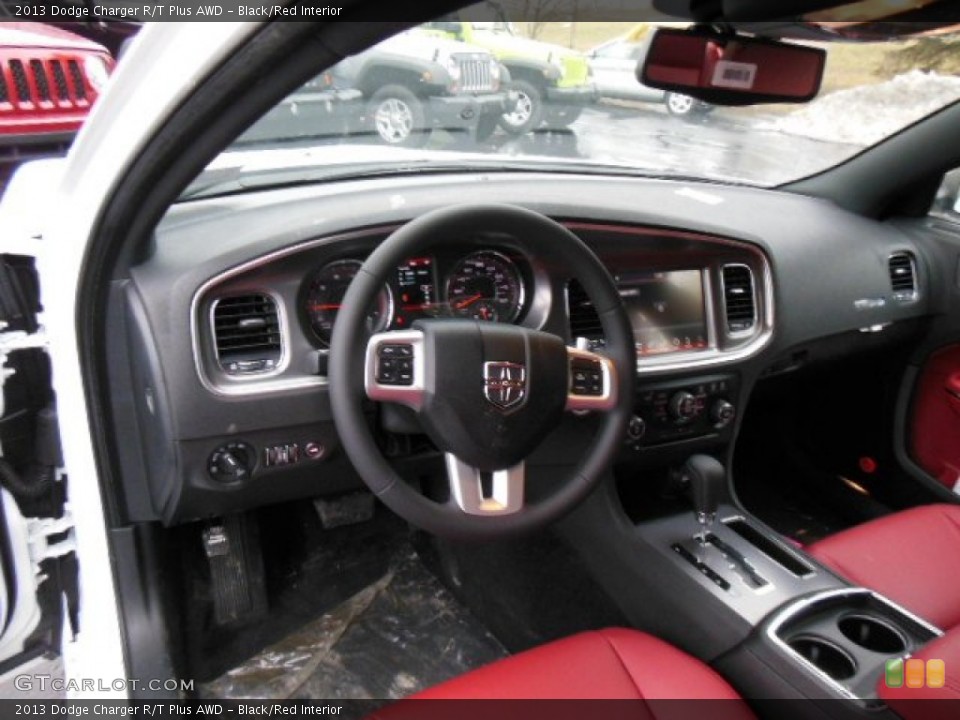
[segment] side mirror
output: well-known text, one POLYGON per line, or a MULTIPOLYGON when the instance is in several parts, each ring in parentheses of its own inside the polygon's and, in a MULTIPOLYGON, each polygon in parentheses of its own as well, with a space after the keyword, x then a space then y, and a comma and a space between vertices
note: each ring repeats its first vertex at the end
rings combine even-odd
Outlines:
POLYGON ((747 36, 718 34, 711 31, 658 29, 653 37, 646 58, 637 70, 638 80, 647 86, 688 95, 716 105, 745 105, 777 102, 806 102, 814 98, 820 91, 827 53, 822 49, 747 36))

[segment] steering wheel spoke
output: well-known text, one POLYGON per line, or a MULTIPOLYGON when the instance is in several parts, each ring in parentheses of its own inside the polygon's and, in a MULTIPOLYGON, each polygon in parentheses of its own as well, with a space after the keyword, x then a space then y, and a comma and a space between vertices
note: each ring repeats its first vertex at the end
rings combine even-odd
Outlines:
POLYGON ((600 354, 567 346, 569 384, 565 409, 569 411, 610 411, 617 407, 618 389, 616 366, 610 358, 600 354))
POLYGON ((524 507, 525 465, 521 462, 509 468, 490 472, 490 493, 484 491, 483 473, 478 469, 464 462, 451 453, 445 453, 445 461, 452 499, 465 514, 482 516, 514 514, 524 507))
POLYGON ((365 356, 365 390, 368 398, 377 401, 395 402, 419 410, 423 403, 427 370, 423 333, 417 330, 402 330, 375 334, 368 341, 365 356))

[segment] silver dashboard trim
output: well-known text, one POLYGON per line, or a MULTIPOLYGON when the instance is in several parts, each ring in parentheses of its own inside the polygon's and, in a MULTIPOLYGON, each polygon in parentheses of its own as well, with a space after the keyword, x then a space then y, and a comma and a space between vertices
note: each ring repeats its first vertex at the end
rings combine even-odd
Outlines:
MULTIPOLYGON (((258 375, 231 377, 217 370, 215 379, 208 371, 201 337, 200 312, 202 303, 214 300, 207 297, 215 287, 232 278, 275 261, 306 250, 348 240, 358 239, 393 232, 401 225, 387 225, 307 240, 266 254, 239 264, 210 278, 195 291, 191 300, 190 311, 191 350, 197 375, 203 387, 212 394, 223 396, 247 396, 273 392, 289 391, 328 385, 327 377, 307 375, 285 378, 279 376, 289 368, 289 354, 285 362, 278 363, 279 370, 258 375)), ((289 348, 290 331, 285 302, 271 292, 278 306, 278 313, 281 317, 281 344, 289 348)))
MULTIPOLYGON (((758 354, 772 339, 774 314, 772 273, 765 256, 758 251, 750 250, 756 253, 763 270, 764 291, 763 296, 763 311, 757 334, 748 342, 736 348, 725 350, 715 345, 709 350, 686 354, 681 357, 672 356, 638 359, 637 364, 638 376, 707 368, 743 360, 758 354)), ((709 333, 715 333, 718 320, 715 312, 712 289, 712 273, 717 266, 705 266, 705 275, 711 278, 711 291, 707 311, 711 316, 708 323, 709 333)))
MULTIPOLYGON (((637 359, 637 376, 665 374, 672 372, 715 367, 749 358, 760 352, 770 341, 773 334, 774 312, 772 271, 766 255, 752 243, 708 235, 693 231, 627 226, 612 223, 568 221, 561 224, 571 230, 592 230, 634 235, 676 237, 735 248, 753 255, 762 270, 764 292, 758 308, 762 307, 759 332, 753 339, 741 346, 730 350, 720 350, 718 343, 713 298, 713 275, 717 266, 703 267, 706 312, 710 315, 708 326, 708 350, 674 355, 669 357, 637 359)), ((328 385, 328 380, 325 376, 303 375, 282 378, 281 373, 289 370, 290 357, 283 365, 282 371, 244 377, 231 377, 219 371, 209 372, 208 348, 204 348, 200 330, 200 312, 202 303, 209 301, 208 294, 218 285, 236 276, 300 252, 340 242, 391 233, 404 223, 392 223, 298 242, 239 264, 208 279, 194 292, 190 306, 191 348, 196 372, 203 387, 212 394, 223 396, 246 396, 303 389, 328 385)), ((290 346, 289 314, 285 302, 279 301, 278 312, 282 314, 282 344, 290 346)))
POLYGON ((750 266, 743 263, 725 263, 719 266, 720 282, 720 286, 723 308, 723 314, 722 319, 726 327, 726 334, 732 339, 737 339, 750 337, 755 331, 754 329, 759 321, 758 314, 758 297, 755 274, 753 270, 750 266), (753 307, 752 320, 750 330, 732 331, 729 328, 727 297, 726 295, 727 289, 724 272, 727 267, 734 268, 745 268, 748 272, 750 276, 750 288, 753 307))
MULTIPOLYGON (((716 326, 717 320, 713 300, 713 276, 725 263, 700 266, 706 278, 705 290, 708 294, 705 305, 708 316, 708 350, 685 353, 675 353, 658 358, 637 358, 637 376, 664 374, 672 372, 709 368, 743 360, 758 354, 772 340, 775 317, 774 291, 772 270, 766 254, 751 241, 730 239, 690 230, 625 225, 614 223, 572 221, 563 224, 570 230, 584 230, 642 236, 656 236, 689 240, 732 248, 748 253, 754 258, 761 271, 763 286, 762 303, 755 303, 755 310, 760 316, 756 335, 749 341, 740 346, 727 350, 720 349, 716 326)), ((753 273, 756 293, 757 268, 749 265, 753 273)), ((726 334, 732 340, 739 339, 726 334)))
POLYGON ((217 297, 210 302, 208 320, 214 354, 219 371, 223 373, 229 380, 243 381, 255 379, 267 379, 278 375, 285 371, 289 363, 289 357, 286 309, 281 297, 271 290, 261 289, 252 289, 247 293, 229 293, 217 297), (242 294, 258 294, 270 298, 274 303, 276 310, 278 326, 280 337, 280 356, 275 367, 267 371, 232 375, 223 370, 223 363, 217 343, 215 319, 218 306, 225 300, 242 296, 242 294))

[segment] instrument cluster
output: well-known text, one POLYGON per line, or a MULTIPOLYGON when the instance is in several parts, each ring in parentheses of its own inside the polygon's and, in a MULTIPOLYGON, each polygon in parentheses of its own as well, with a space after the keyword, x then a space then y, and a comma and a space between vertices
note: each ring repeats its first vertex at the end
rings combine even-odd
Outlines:
MULTIPOLYGON (((520 320, 527 307, 528 269, 524 259, 507 251, 485 248, 460 256, 427 255, 408 259, 397 268, 382 289, 368 315, 368 329, 373 332, 410 327, 418 319, 439 317, 468 318, 491 322, 515 323, 520 320)), ((363 264, 359 258, 340 258, 325 263, 306 278, 302 295, 302 313, 314 336, 324 345, 329 346, 335 321, 348 287, 363 264)))

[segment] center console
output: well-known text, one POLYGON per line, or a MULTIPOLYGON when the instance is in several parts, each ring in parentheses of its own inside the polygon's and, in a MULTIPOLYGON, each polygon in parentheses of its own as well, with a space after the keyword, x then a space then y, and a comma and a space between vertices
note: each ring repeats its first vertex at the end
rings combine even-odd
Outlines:
POLYGON ((693 511, 645 521, 640 525, 645 540, 673 562, 672 566, 753 628, 747 639, 714 664, 747 697, 829 699, 838 700, 833 717, 852 717, 885 709, 876 688, 883 678, 887 661, 906 657, 942 633, 939 629, 870 589, 851 587, 781 537, 729 504, 722 503, 727 486, 725 469, 714 457, 696 454, 688 459, 681 471, 693 501, 693 511))
POLYGON ((843 697, 870 707, 880 706, 876 691, 877 682, 884 677, 886 661, 912 654, 927 642, 941 635, 938 629, 878 594, 863 588, 844 588, 818 593, 795 601, 776 614, 765 626, 766 639, 801 668, 843 697))

